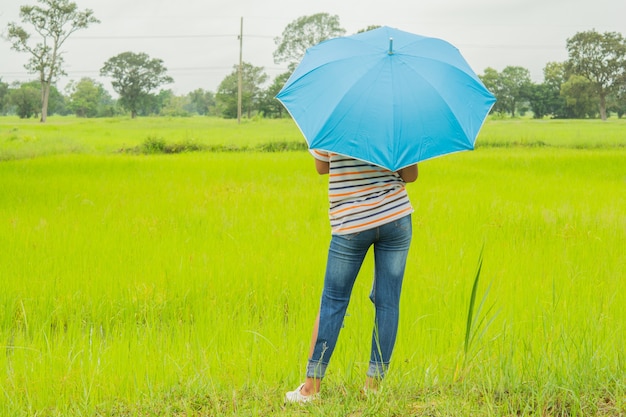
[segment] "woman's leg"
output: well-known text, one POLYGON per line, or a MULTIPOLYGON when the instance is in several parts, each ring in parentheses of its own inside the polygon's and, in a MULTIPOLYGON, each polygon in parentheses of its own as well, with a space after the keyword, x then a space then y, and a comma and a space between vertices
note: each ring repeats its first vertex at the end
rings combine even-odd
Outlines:
MULTIPOLYGON (((307 377, 304 384, 300 390, 303 395, 308 396, 316 393, 320 391, 321 382, 321 378, 307 377)), ((320 316, 319 311, 313 327, 308 358, 312 358, 317 338, 318 333, 320 316)))
POLYGON ((399 303, 408 252, 412 235, 411 216, 406 217, 380 227, 380 238, 374 245, 375 263, 375 276, 372 290, 370 297, 375 306, 376 313, 372 339, 370 363, 367 373, 368 379, 367 384, 373 384, 372 379, 380 379, 384 377, 390 361, 396 339, 399 317, 399 303))
POLYGON ((333 235, 330 246, 319 315, 313 330, 313 338, 307 366, 307 379, 301 391, 305 395, 319 391, 320 380, 324 377, 326 368, 333 353, 349 302, 353 286, 365 256, 376 235, 376 231, 367 231, 349 235, 333 235))

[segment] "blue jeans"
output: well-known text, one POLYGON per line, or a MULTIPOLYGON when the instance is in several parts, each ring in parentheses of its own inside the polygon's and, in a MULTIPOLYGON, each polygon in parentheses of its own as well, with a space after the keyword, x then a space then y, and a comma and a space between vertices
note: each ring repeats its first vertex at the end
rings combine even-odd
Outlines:
POLYGON ((373 229, 346 235, 333 235, 331 240, 321 302, 318 332, 313 353, 307 364, 307 377, 323 378, 328 364, 334 350, 350 299, 353 286, 369 247, 374 244, 375 275, 370 298, 375 307, 375 322, 372 336, 371 353, 367 376, 380 378, 384 377, 390 361, 396 339, 399 317, 399 302, 407 257, 412 235, 411 215, 373 229))

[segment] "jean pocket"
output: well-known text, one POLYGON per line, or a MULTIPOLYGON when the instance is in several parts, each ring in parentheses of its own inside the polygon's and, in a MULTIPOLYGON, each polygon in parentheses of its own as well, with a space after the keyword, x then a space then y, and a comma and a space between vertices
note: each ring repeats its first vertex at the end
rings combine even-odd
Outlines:
POLYGON ((342 238, 349 241, 356 239, 359 235, 360 236, 362 232, 356 232, 354 233, 338 235, 342 238))
POLYGON ((412 231, 412 224, 411 215, 407 215, 395 221, 395 227, 404 231, 412 231))

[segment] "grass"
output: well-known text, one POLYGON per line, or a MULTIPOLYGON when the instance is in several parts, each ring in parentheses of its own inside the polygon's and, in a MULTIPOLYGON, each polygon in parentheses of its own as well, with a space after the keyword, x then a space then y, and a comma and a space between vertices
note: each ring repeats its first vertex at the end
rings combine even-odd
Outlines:
POLYGON ((202 147, 226 149, 252 148, 278 142, 303 142, 295 124, 289 120, 266 120, 244 119, 239 126, 235 121, 216 118, 201 117, 179 118, 161 118, 157 117, 132 119, 128 118, 80 119, 73 117, 50 117, 45 125, 32 119, 24 120, 15 117, 2 117, 0 121, 0 160, 29 158, 46 155, 71 154, 106 154, 133 151, 146 143, 162 143, 169 146, 177 144, 202 147))
MULTIPOLYGON (((246 146, 299 139, 297 129, 285 121, 234 122, 195 119, 139 120, 135 141, 120 139, 136 120, 94 121, 90 131, 81 120, 62 119, 67 142, 51 127, 0 119, 0 135, 6 135, 7 125, 37 135, 41 149, 26 141, 0 136, 1 156, 11 146, 12 156, 0 158, 0 341, 0 415, 13 416, 254 416, 258 415, 567 416, 618 416, 626 414, 625 346, 626 260, 622 254, 626 238, 626 152, 617 136, 609 140, 612 127, 596 123, 605 145, 584 147, 555 133, 552 146, 487 146, 420 164, 420 180, 408 187, 414 207, 414 236, 403 293, 400 331, 391 371, 379 396, 365 397, 359 393, 367 363, 373 311, 368 299, 373 267, 369 256, 354 289, 354 295, 324 387, 322 402, 304 408, 284 406, 283 395, 301 381, 321 287, 329 235, 325 178, 316 175, 307 152, 196 152, 173 155, 118 153, 120 147, 138 146, 157 129, 168 144, 184 140, 184 125, 197 133, 207 128, 203 142, 246 146), (118 126, 111 137, 99 140, 109 124, 118 126), (460 374, 456 365, 469 352, 460 374)), ((515 142, 524 129, 541 131, 542 122, 497 121, 485 125, 484 137, 515 142)), ((592 129, 594 122, 558 123, 564 132, 592 129)))
POLYGON ((488 120, 481 133, 477 143, 478 147, 494 146, 498 147, 505 146, 515 146, 538 147, 545 146, 588 149, 592 148, 625 147, 624 132, 626 128, 626 119, 610 119, 607 123, 600 120, 549 120, 508 119, 495 121, 488 120))
MULTIPOLYGON (((47 155, 76 154, 149 153, 175 153, 199 150, 226 151, 254 151, 301 150, 304 143, 299 130, 292 120, 243 119, 241 124, 226 119, 203 117, 175 118, 156 117, 132 119, 125 118, 81 119, 73 117, 53 117, 44 125, 33 119, 22 120, 16 117, 0 117, 0 161, 35 157, 47 155)), ((476 148, 495 147, 546 147, 569 148, 623 148, 626 119, 610 119, 608 123, 597 120, 539 120, 516 119, 512 120, 489 120, 482 129, 476 148)))

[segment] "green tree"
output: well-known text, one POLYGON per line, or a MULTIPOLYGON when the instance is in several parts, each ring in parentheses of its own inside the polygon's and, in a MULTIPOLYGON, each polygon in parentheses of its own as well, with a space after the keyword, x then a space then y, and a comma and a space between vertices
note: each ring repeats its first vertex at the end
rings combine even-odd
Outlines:
POLYGON ((529 70, 525 68, 517 66, 506 66, 500 74, 502 86, 501 96, 496 98, 500 101, 501 99, 503 104, 512 117, 515 117, 516 113, 521 102, 527 99, 529 95, 529 89, 532 84, 529 70))
POLYGON ((215 106, 215 97, 212 92, 201 89, 197 89, 187 94, 188 101, 184 108, 191 113, 196 113, 200 115, 211 115, 215 106))
POLYGON ((612 97, 610 110, 615 112, 619 118, 626 114, 626 76, 621 84, 621 85, 613 95, 612 97))
POLYGON ((509 113, 514 118, 520 103, 528 99, 530 95, 530 87, 532 84, 529 71, 525 68, 514 66, 508 66, 500 73, 492 68, 487 68, 482 76, 479 77, 487 88, 494 94, 497 100, 492 111, 499 113, 509 113))
POLYGON ((607 120, 607 97, 617 92, 626 74, 626 41, 620 33, 614 32, 607 32, 601 34, 594 30, 576 33, 573 37, 568 39, 566 43, 569 57, 566 66, 569 73, 585 77, 591 84, 595 94, 599 100, 599 109, 601 120, 607 120))
POLYGON ((275 98, 286 82, 290 75, 290 71, 277 76, 272 83, 263 93, 260 100, 259 109, 265 116, 272 117, 281 118, 286 111, 282 104, 275 98))
POLYGON ((543 72, 544 76, 544 82, 540 84, 533 84, 530 86, 528 100, 535 119, 550 115, 554 118, 561 118, 566 117, 565 100, 560 94, 562 85, 565 81, 565 72, 563 63, 555 62, 550 62, 545 65, 543 72))
POLYGON ((8 110, 9 100, 9 84, 2 81, 1 76, 0 79, 0 114, 2 115, 6 115, 8 110))
POLYGON ((529 97, 528 97, 530 108, 533 113, 533 118, 540 119, 550 114, 551 114, 550 104, 553 96, 551 88, 545 83, 540 84, 534 84, 529 87, 529 97))
POLYGON ((157 113, 162 116, 179 117, 189 117, 191 114, 186 108, 189 101, 187 96, 176 96, 172 90, 168 89, 169 90, 161 90, 158 95, 158 105, 157 113))
MULTIPOLYGON (((55 85, 51 85, 50 88, 48 110, 48 115, 58 114, 63 115, 71 114, 71 112, 67 107, 67 101, 65 96, 57 89, 55 85)), ((39 83, 35 81, 33 84, 34 87, 39 87, 39 83)))
POLYGON ((41 109, 41 98, 40 91, 36 83, 30 82, 32 83, 24 83, 15 88, 10 89, 9 94, 9 104, 15 108, 15 111, 20 118, 25 118, 36 117, 41 109))
POLYGON ((544 84, 549 85, 551 102, 550 103, 550 113, 556 118, 566 118, 567 114, 565 100, 561 93, 562 86, 567 80, 566 70, 564 62, 548 62, 544 68, 543 72, 544 76, 544 84))
POLYGON ((596 86, 585 77, 578 75, 573 75, 561 86, 561 95, 565 100, 566 116, 569 118, 592 118, 596 116, 598 112, 598 102, 596 86))
POLYGON ((502 79, 499 72, 493 68, 489 67, 485 69, 485 70, 483 75, 479 75, 479 77, 485 86, 497 99, 493 107, 492 108, 491 112, 501 114, 505 114, 505 109, 504 102, 500 102, 500 97, 503 96, 504 87, 502 83, 502 79))
POLYGON ((340 25, 338 16, 325 13, 319 13, 300 17, 288 24, 283 31, 281 36, 274 39, 277 48, 273 54, 275 64, 286 63, 293 69, 302 58, 308 48, 328 39, 344 35, 346 32, 340 25))
MULTIPOLYGON (((249 119, 253 111, 258 110, 259 99, 262 91, 261 87, 266 82, 268 77, 263 67, 256 67, 249 63, 244 62, 242 65, 242 110, 246 112, 249 119)), ((238 65, 235 65, 232 73, 225 77, 219 86, 216 95, 216 104, 219 112, 223 117, 230 118, 237 118, 238 86, 238 65)))
POLYGON ((69 98, 68 108, 78 117, 94 117, 101 116, 107 113, 107 108, 112 105, 112 99, 110 95, 105 89, 102 84, 90 78, 83 78, 76 83, 72 83, 68 86, 69 98))
POLYGON ((109 59, 100 70, 100 74, 104 76, 108 76, 112 78, 112 88, 120 95, 119 104, 126 110, 131 112, 131 118, 135 118, 142 107, 148 106, 153 99, 151 92, 160 86, 167 83, 172 83, 173 79, 167 75, 167 70, 160 59, 151 59, 146 53, 139 53, 125 52, 109 59))
POLYGON ((357 33, 361 33, 376 29, 382 27, 379 25, 370 25, 366 27, 366 28, 358 30, 357 33))
POLYGON ((100 22, 93 15, 93 11, 89 9, 80 12, 76 4, 67 0, 37 0, 38 6, 20 6, 20 17, 23 23, 31 25, 36 33, 40 36, 40 42, 31 44, 31 34, 23 27, 13 22, 9 23, 7 37, 15 51, 29 53, 31 57, 25 67, 28 71, 39 74, 41 102, 41 121, 45 122, 47 118, 50 89, 53 82, 60 76, 66 74, 63 70, 63 52, 61 48, 70 35, 80 29, 86 28, 91 24, 100 22))
POLYGON ((559 62, 548 62, 545 66, 543 70, 544 80, 545 83, 555 90, 560 90, 561 86, 567 79, 565 68, 565 63, 559 62))

